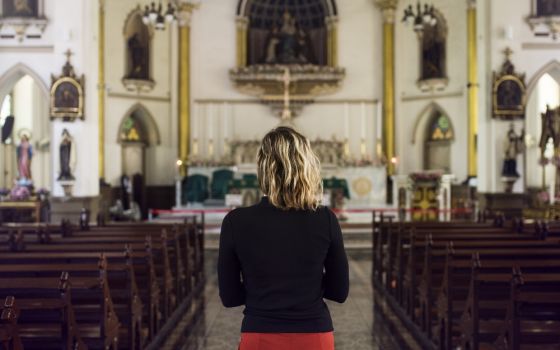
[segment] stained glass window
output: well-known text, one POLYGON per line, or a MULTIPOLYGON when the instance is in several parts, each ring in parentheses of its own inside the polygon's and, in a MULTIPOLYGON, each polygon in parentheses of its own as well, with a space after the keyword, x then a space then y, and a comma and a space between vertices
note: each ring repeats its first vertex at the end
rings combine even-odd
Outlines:
POLYGON ((430 123, 428 133, 428 140, 433 141, 452 140, 454 136, 450 121, 447 116, 439 112, 433 116, 430 123))
POLYGON ((140 142, 146 140, 142 126, 138 119, 131 115, 127 119, 123 121, 121 128, 120 134, 120 138, 122 142, 140 142))

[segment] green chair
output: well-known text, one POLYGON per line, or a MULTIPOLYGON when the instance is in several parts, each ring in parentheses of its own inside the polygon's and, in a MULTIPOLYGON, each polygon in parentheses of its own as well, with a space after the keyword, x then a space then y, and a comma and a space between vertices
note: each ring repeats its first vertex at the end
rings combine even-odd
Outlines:
POLYGON ((183 178, 182 183, 182 194, 181 198, 182 204, 197 202, 201 203, 205 201, 209 197, 208 184, 208 177, 204 175, 199 174, 196 174, 183 178))
POLYGON ((229 192, 228 191, 230 185, 230 182, 233 178, 234 172, 228 169, 220 169, 213 172, 212 176, 212 180, 210 188, 211 196, 212 199, 225 199, 225 195, 229 192))

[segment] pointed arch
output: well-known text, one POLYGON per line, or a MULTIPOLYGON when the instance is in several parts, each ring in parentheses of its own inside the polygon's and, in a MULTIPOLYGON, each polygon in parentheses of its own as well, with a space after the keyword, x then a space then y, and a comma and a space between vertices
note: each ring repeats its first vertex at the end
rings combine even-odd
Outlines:
POLYGON ((540 79, 546 74, 549 74, 560 86, 560 61, 556 60, 552 60, 536 72, 533 76, 529 82, 527 86, 527 96, 531 96, 534 90, 537 86, 540 79))
POLYGON ((428 124, 432 119, 436 111, 446 116, 449 121, 451 130, 454 131, 454 128, 447 112, 438 104, 434 101, 433 101, 422 109, 415 121, 414 125, 412 129, 411 139, 411 143, 414 144, 418 141, 423 142, 426 129, 428 124))
POLYGON ((49 88, 40 76, 32 69, 23 63, 20 62, 15 65, 6 71, 0 78, 0 101, 2 101, 7 94, 12 90, 14 86, 23 76, 28 75, 32 78, 39 87, 43 95, 47 100, 49 97, 49 88))
POLYGON ((129 118, 131 117, 138 121, 145 131, 146 137, 147 146, 152 146, 159 145, 161 141, 159 129, 156 122, 148 108, 143 105, 142 103, 138 102, 130 107, 124 115, 120 123, 117 132, 117 141, 120 145, 123 141, 121 137, 121 131, 129 118))

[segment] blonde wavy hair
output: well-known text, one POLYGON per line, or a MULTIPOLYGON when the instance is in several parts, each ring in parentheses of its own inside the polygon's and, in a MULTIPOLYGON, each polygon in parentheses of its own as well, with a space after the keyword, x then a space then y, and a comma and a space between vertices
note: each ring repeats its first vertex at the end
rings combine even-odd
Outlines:
POLYGON ((320 161, 312 150, 308 139, 290 127, 277 127, 264 136, 257 155, 258 179, 261 191, 269 197, 269 202, 275 207, 286 210, 290 209, 313 210, 317 209, 320 203, 320 196, 323 190, 322 183, 320 161))

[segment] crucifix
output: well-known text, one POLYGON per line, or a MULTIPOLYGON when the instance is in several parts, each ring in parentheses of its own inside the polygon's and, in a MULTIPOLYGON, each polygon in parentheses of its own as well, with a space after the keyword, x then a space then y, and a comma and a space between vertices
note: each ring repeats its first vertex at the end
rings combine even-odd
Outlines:
POLYGON ((292 113, 290 107, 290 94, 289 90, 291 79, 290 71, 288 67, 285 67, 283 77, 282 79, 284 87, 283 102, 284 102, 281 117, 281 123, 286 124, 291 124, 292 120, 292 113))
POLYGON ((67 49, 64 53, 64 54, 67 58, 67 62, 70 62, 70 59, 73 54, 74 56, 74 53, 69 49, 67 49))

